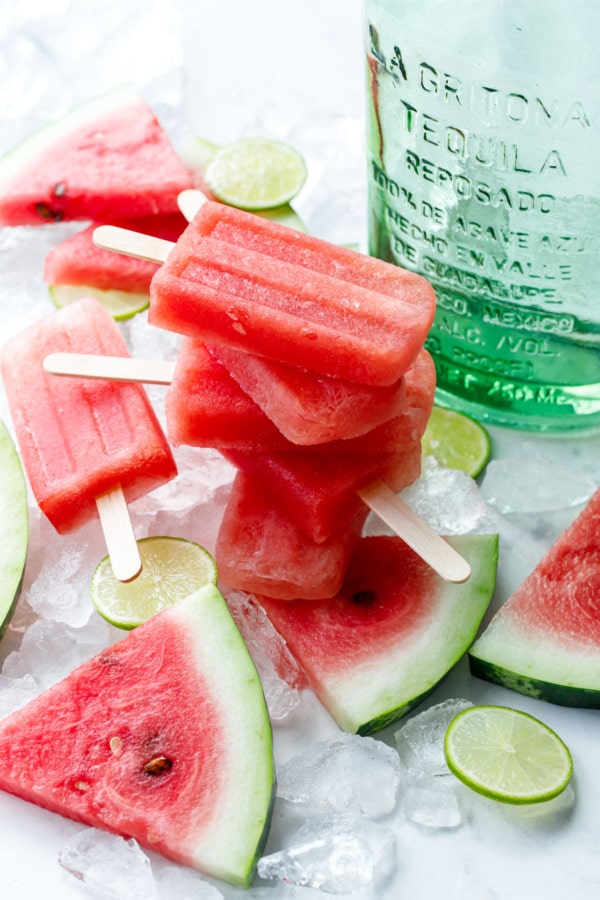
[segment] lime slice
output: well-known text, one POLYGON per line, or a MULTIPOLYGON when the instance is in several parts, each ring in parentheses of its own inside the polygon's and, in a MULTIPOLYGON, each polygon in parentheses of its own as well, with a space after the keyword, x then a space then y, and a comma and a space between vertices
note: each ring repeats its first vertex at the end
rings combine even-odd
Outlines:
POLYGON ((64 307, 84 297, 92 297, 98 300, 117 321, 127 319, 144 310, 149 306, 149 293, 135 293, 116 290, 105 290, 89 286, 71 285, 54 285, 49 287, 50 295, 54 304, 58 309, 64 307))
POLYGON ((150 537, 138 541, 143 570, 133 581, 125 583, 118 581, 114 575, 108 556, 102 559, 93 573, 90 589, 93 603, 100 615, 112 624, 124 629, 132 629, 144 622, 152 616, 208 584, 217 582, 217 568, 214 560, 207 550, 196 543, 181 538, 165 537, 150 537))
POLYGON ((261 138, 247 138, 222 146, 210 159, 205 172, 205 181, 210 191, 224 203, 249 210, 268 209, 284 205, 297 195, 305 181, 307 173, 303 157, 294 149, 285 143, 271 139, 261 138))
POLYGON ((480 474, 489 460, 491 453, 491 442, 489 434, 481 424, 464 414, 434 405, 422 441, 423 456, 432 456, 444 467, 462 470, 473 478, 480 474))
POLYGON ((500 802, 511 804, 529 804, 547 801, 559 795, 567 786, 572 776, 573 766, 571 754, 559 736, 542 722, 527 713, 501 706, 474 706, 461 712, 452 720, 445 734, 444 750, 449 769, 464 783, 477 792, 500 802))

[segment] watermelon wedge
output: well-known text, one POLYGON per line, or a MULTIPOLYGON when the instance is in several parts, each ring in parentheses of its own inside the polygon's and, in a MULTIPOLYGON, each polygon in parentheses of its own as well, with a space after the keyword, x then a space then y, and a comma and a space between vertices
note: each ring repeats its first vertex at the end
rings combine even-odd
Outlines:
POLYGON ((38 130, 0 159, 0 225, 34 225, 60 220, 85 219, 95 221, 137 217, 177 212, 176 198, 180 191, 193 186, 191 178, 150 107, 133 87, 125 86, 77 107, 60 119, 38 130))
POLYGON ((274 786, 271 729, 259 677, 220 592, 210 584, 128 634, 126 638, 93 658, 21 709, 0 721, 0 788, 66 817, 128 837, 176 862, 240 886, 249 886, 268 831, 274 786))
MULTIPOLYGON (((44 280, 48 285, 57 286, 67 285, 89 287, 105 290, 119 290, 131 293, 148 293, 150 280, 160 265, 151 261, 134 258, 97 247, 91 237, 98 224, 94 223, 51 249, 46 256, 44 267, 44 280)), ((167 215, 147 216, 142 218, 118 220, 110 223, 115 225, 175 242, 188 223, 179 212, 167 215)))
POLYGON ((400 538, 384 536, 362 538, 349 566, 342 589, 330 600, 315 602, 303 600, 285 602, 259 597, 265 612, 303 669, 318 698, 343 730, 364 735, 378 731, 404 715, 430 693, 466 651, 473 640, 493 594, 497 568, 498 536, 477 534, 447 538, 450 543, 471 563, 472 575, 465 584, 444 583, 400 538))
POLYGON ((566 706, 600 708, 600 492, 599 488, 576 520, 558 539, 533 571, 498 611, 484 632, 469 650, 470 672, 479 677, 532 697, 566 706))
MULTIPOLYGON (((115 319, 125 319, 147 308, 149 304, 149 283, 160 264, 151 261, 130 257, 97 247, 93 241, 93 233, 98 223, 94 223, 53 247, 46 256, 44 267, 44 278, 55 306, 62 308, 84 297, 94 297, 108 310, 115 319)), ((132 219, 118 220, 108 223, 175 242, 188 224, 180 212, 132 219)))

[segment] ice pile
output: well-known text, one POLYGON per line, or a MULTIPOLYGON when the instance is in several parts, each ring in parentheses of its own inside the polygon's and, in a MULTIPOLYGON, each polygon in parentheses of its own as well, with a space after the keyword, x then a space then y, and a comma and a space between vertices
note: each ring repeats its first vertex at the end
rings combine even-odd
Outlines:
POLYGON ((172 865, 165 865, 154 875, 149 857, 144 853, 134 839, 128 839, 93 828, 87 828, 76 833, 62 848, 59 855, 59 864, 85 886, 90 895, 101 900, 122 900, 126 897, 147 900, 223 900, 223 896, 218 889, 191 870, 172 865))
POLYGON ((289 651, 285 642, 275 630, 262 608, 254 596, 240 591, 231 591, 226 596, 227 604, 253 659, 260 676, 270 717, 275 721, 285 719, 300 702, 299 690, 304 684, 304 677, 296 661, 289 651))
POLYGON ((270 842, 279 846, 259 861, 258 872, 260 877, 313 888, 334 894, 349 894, 370 889, 378 890, 393 871, 396 856, 395 835, 389 823, 398 807, 402 776, 402 766, 397 751, 377 739, 342 733, 334 737, 314 743, 279 767, 277 771, 278 808, 281 822, 273 831, 270 842), (288 827, 296 818, 304 823, 297 829, 288 827))
POLYGON ((264 879, 276 879, 302 886, 307 886, 334 895, 350 895, 370 887, 376 882, 381 883, 391 875, 395 860, 395 841, 393 832, 389 829, 360 817, 347 816, 339 818, 329 818, 315 822, 308 822, 298 830, 290 847, 262 858, 258 865, 258 875, 264 879))

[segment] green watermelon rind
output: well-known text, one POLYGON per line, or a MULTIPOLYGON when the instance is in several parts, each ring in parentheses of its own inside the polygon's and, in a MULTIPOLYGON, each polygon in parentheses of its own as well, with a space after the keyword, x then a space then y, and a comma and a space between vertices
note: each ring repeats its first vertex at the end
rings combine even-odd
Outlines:
POLYGON ((241 887, 247 887, 251 884, 267 839, 275 796, 275 780, 271 726, 260 678, 247 648, 230 614, 224 598, 216 586, 211 584, 197 591, 164 613, 179 619, 193 634, 196 663, 204 678, 211 682, 223 720, 221 724, 232 743, 243 746, 243 751, 235 756, 236 777, 230 779, 228 793, 219 799, 218 819, 211 820, 212 848, 208 853, 205 847, 198 861, 200 869, 241 887), (206 623, 210 623, 210 632, 206 631, 206 623))
POLYGON ((80 104, 58 119, 42 126, 27 137, 0 158, 0 193, 5 185, 11 185, 20 174, 31 163, 41 158, 46 147, 52 147, 55 140, 66 135, 84 125, 91 123, 106 113, 113 112, 121 107, 125 108, 140 101, 139 92, 131 85, 124 85, 93 99, 80 104))
POLYGON ((23 468, 14 443, 4 422, 0 419, 0 496, 2 512, 0 567, 0 638, 1 638, 14 612, 18 599, 22 583, 27 555, 29 534, 27 488, 23 468))
POLYGON ((501 608, 485 631, 471 647, 468 654, 470 671, 474 676, 522 694, 559 705, 583 708, 600 708, 600 652, 595 647, 571 640, 567 636, 561 641, 545 633, 534 634, 521 628, 515 620, 501 608))

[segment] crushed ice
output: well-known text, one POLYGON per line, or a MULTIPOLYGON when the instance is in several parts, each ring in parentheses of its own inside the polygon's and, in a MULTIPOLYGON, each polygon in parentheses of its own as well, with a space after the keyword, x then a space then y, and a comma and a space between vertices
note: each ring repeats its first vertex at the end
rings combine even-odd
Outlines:
POLYGON ((265 879, 277 879, 281 881, 314 888, 330 894, 341 895, 352 894, 376 882, 382 882, 391 874, 395 861, 395 840, 392 830, 359 817, 345 816, 307 823, 299 829, 289 847, 263 857, 258 864, 258 875, 265 879))

